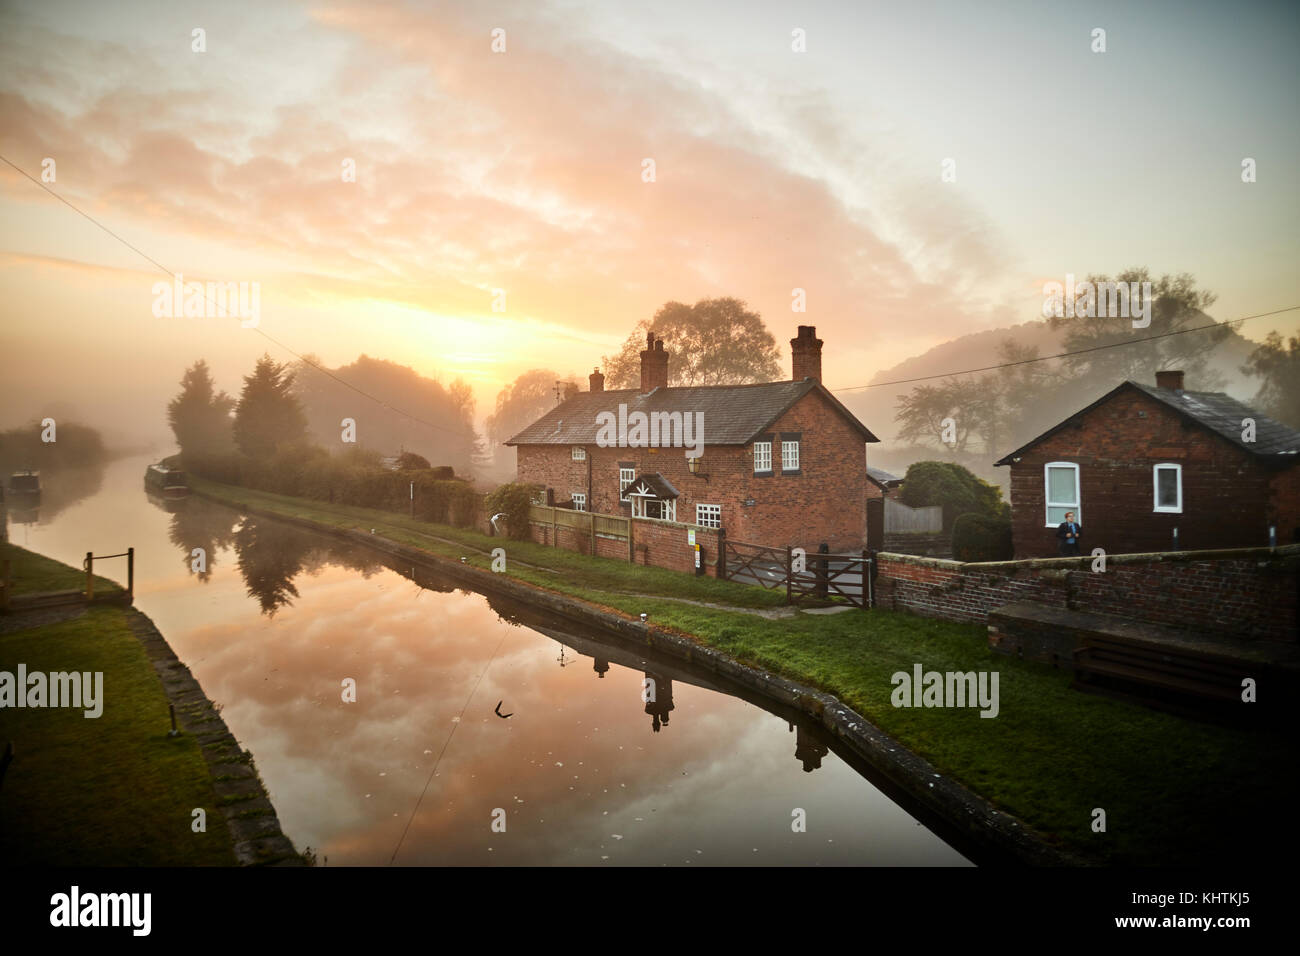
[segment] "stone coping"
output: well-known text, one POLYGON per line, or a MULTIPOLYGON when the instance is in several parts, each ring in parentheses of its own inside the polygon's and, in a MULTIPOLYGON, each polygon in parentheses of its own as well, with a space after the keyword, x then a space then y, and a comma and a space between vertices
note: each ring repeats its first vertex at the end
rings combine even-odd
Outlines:
MULTIPOLYGON (((1094 559, 1091 555, 1069 556, 990 562, 968 562, 881 551, 876 556, 897 563, 921 565, 943 570, 966 572, 984 572, 1009 574, 1019 570, 1089 570, 1094 559)), ((1277 561, 1300 557, 1300 543, 1272 548, 1266 547, 1166 552, 1106 554, 1106 566, 1138 564, 1177 563, 1239 559, 1257 559, 1271 563, 1277 561)))

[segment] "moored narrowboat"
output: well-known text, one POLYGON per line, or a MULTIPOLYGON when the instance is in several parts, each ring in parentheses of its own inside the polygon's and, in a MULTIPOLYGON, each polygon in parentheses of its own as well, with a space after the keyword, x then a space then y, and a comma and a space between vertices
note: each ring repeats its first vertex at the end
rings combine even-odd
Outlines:
POLYGON ((147 469, 145 477, 145 484, 147 491, 167 499, 183 498, 188 496, 189 490, 185 471, 160 464, 150 464, 147 469))

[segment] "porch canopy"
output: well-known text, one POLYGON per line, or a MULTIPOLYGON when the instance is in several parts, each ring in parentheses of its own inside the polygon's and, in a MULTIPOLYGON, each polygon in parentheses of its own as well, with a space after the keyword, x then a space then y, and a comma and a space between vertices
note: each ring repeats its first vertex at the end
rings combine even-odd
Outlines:
POLYGON ((660 473, 644 473, 637 475, 627 488, 625 494, 632 503, 632 517, 653 518, 671 521, 676 521, 676 500, 679 496, 678 490, 660 473))

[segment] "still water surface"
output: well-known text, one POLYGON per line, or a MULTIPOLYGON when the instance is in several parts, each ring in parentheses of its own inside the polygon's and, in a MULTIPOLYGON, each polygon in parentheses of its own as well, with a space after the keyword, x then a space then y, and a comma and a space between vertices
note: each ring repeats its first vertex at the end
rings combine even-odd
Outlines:
MULTIPOLYGON (((9 522, 9 540, 78 567, 87 550, 104 555, 136 548, 136 606, 149 615, 191 669, 242 745, 252 751, 288 837, 336 865, 841 865, 966 865, 970 862, 843 761, 823 734, 717 688, 712 679, 572 628, 555 632, 528 611, 438 581, 426 572, 385 566, 381 556, 196 498, 172 505, 145 496, 143 477, 149 456, 112 461, 85 497, 31 523, 9 522), (190 571, 194 547, 208 554, 207 574, 190 571), (343 679, 356 680, 357 703, 341 701, 343 679), (655 679, 655 703, 641 700, 645 677, 655 679), (806 833, 791 830, 796 807, 806 812, 806 833), (491 828, 504 811, 505 833, 491 828)), ((108 578, 125 581, 124 559, 95 569, 108 578)))

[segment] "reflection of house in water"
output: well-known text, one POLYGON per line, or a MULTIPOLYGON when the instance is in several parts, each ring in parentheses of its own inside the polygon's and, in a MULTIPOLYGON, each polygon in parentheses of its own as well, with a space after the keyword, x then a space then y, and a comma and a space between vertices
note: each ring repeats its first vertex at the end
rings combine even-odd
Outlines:
POLYGON ((610 667, 609 662, 598 658, 593 658, 594 662, 593 669, 598 676, 598 677, 603 679, 610 667))
POLYGON ((645 712, 652 716, 652 731, 658 733, 662 725, 666 726, 669 721, 669 714, 674 708, 672 696, 672 680, 648 670, 644 672, 646 683, 642 686, 647 689, 643 695, 651 698, 646 701, 645 712))
POLYGON ((789 729, 796 732, 796 742, 795 757, 802 762, 804 771, 809 773, 821 767, 821 759, 829 753, 829 747, 817 740, 810 728, 803 724, 789 723, 789 729))

